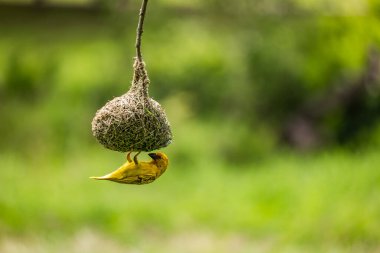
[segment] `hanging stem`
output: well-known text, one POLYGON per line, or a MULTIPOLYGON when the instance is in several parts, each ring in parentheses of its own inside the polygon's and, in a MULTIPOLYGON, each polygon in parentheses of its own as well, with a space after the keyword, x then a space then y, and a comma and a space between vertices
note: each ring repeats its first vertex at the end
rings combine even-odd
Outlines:
POLYGON ((145 16, 148 0, 143 0, 139 15, 139 19, 137 28, 136 45, 136 50, 137 58, 139 62, 142 62, 141 45, 141 39, 143 32, 143 27, 145 16))

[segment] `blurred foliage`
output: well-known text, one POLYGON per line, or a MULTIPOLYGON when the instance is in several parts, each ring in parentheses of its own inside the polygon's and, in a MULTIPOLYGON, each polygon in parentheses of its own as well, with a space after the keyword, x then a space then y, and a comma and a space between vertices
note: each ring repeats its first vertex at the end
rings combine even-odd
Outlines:
MULTIPOLYGON (((341 151, 325 152, 317 157, 299 156, 279 152, 271 159, 254 167, 249 166, 240 170, 215 159, 212 163, 207 154, 201 155, 189 164, 174 159, 166 175, 153 184, 143 186, 129 186, 112 183, 102 183, 85 180, 87 176, 101 174, 122 163, 124 159, 104 150, 100 156, 98 150, 92 149, 72 154, 63 161, 57 161, 52 157, 30 159, 27 166, 18 157, 11 154, 2 154, 0 160, 5 168, 0 179, 3 191, 0 197, 0 234, 4 243, 11 238, 18 238, 20 245, 25 240, 29 250, 23 251, 21 246, 1 252, 32 252, 49 249, 59 253, 68 250, 69 245, 87 245, 91 252, 118 252, 108 244, 98 243, 107 238, 112 242, 117 242, 124 251, 132 247, 143 252, 175 252, 183 248, 188 252, 214 252, 221 246, 220 252, 229 252, 231 245, 225 245, 214 239, 205 245, 202 239, 205 233, 213 233, 218 238, 241 238, 236 245, 237 252, 260 251, 266 245, 262 252, 277 252, 286 249, 294 252, 377 252, 380 238, 379 223, 380 204, 378 196, 380 175, 377 166, 379 162, 378 152, 350 154, 341 151), (76 238, 84 229, 101 233, 97 239, 76 238), (171 244, 171 239, 182 234, 186 234, 178 248, 171 244), (185 236, 194 231, 201 238, 185 236), (40 238, 36 245, 30 245, 34 237, 40 238), (56 243, 62 241, 66 246, 56 243)), ((177 149, 169 147, 168 153, 172 158, 177 149)), ((71 252, 83 252, 83 248, 73 248, 71 252)), ((192 136, 197 141, 202 141, 202 137, 192 136)), ((187 137, 182 135, 178 139, 182 141, 187 137)), ((185 147, 189 152, 192 147, 185 147)))
MULTIPOLYGON (((332 4, 321 1, 307 4, 302 1, 277 1, 257 3, 249 1, 208 1, 183 4, 177 1, 164 1, 151 4, 147 21, 143 49, 152 82, 151 94, 159 100, 163 101, 184 93, 195 120, 213 119, 217 122, 224 120, 237 123, 247 130, 243 137, 238 134, 224 142, 222 150, 229 150, 230 140, 235 138, 237 143, 259 137, 250 138, 250 132, 265 128, 272 147, 290 118, 306 104, 329 93, 335 87, 349 85, 366 71, 366 61, 370 48, 379 46, 380 33, 375 3, 370 2, 357 6, 350 2, 332 4), (166 8, 172 6, 174 12, 169 14, 166 8), (206 16, 204 10, 216 11, 206 16), (239 14, 237 19, 231 20, 233 14, 239 14), (186 18, 176 16, 175 10, 186 18), (194 19, 192 13, 198 15, 194 19)), ((41 110, 55 104, 57 109, 62 108, 62 115, 53 117, 41 111, 38 116, 45 127, 52 130, 54 136, 47 136, 43 142, 49 143, 50 138, 67 139, 65 135, 88 132, 88 125, 67 122, 65 112, 72 104, 81 108, 84 118, 90 119, 95 110, 112 97, 119 95, 127 89, 131 73, 131 65, 136 17, 134 12, 103 12, 75 9, 69 10, 51 7, 41 17, 39 9, 5 9, 1 18, 3 34, 0 46, 4 53, 0 60, 0 95, 5 103, 20 103, 25 105, 35 101, 33 105, 41 110), (26 22, 20 22, 16 15, 21 15, 26 22), (58 123, 54 123, 54 118, 60 118, 58 123)), ((364 137, 362 131, 370 131, 378 124, 379 96, 377 88, 358 105, 360 113, 368 116, 360 118, 345 113, 346 108, 338 108, 318 121, 328 144, 364 137), (349 130, 340 126, 352 126, 349 130)), ((12 136, 22 136, 23 129, 10 124, 2 127, 7 136, 2 143, 2 147, 12 147, 12 136)), ((261 143, 266 143, 266 139, 245 144, 262 154, 268 151, 261 143)), ((120 1, 111 5, 137 9, 138 5, 125 1, 120 1)), ((7 122, 18 121, 18 114, 10 113, 7 122)), ((36 115, 30 115, 28 121, 36 121, 36 115)), ((247 155, 240 155, 239 159, 245 160, 247 155)), ((50 5, 59 2, 44 1, 50 5)), ((95 2, 87 2, 92 6, 95 2)))
MULTIPOLYGON (((291 0, 253 1, 188 1, 170 0, 150 1, 143 39, 143 54, 151 80, 150 93, 166 110, 173 128, 174 142, 167 148, 171 163, 169 171, 157 183, 143 187, 124 187, 85 181, 87 176, 102 174, 124 162, 124 155, 104 150, 92 136, 90 123, 97 109, 110 99, 127 91, 131 82, 137 14, 140 2, 123 0, 81 1, 46 0, 44 6, 36 7, 30 0, 14 7, 9 1, 0 1, 0 162, 1 166, 0 183, 3 193, 0 197, 0 237, 29 236, 36 233, 51 245, 51 238, 69 237, 85 228, 107 234, 125 246, 145 242, 145 235, 161 249, 144 248, 146 252, 184 252, 169 249, 166 238, 184 231, 211 231, 220 237, 236 234, 248 237, 247 241, 263 241, 269 250, 263 252, 310 252, 376 252, 379 238, 378 155, 380 144, 380 101, 378 72, 369 68, 368 58, 380 48, 380 5, 376 0, 358 1, 291 0), (328 105, 326 97, 336 102, 340 93, 362 83, 366 86, 354 98, 327 108, 311 121, 320 135, 322 144, 315 153, 293 152, 282 141, 283 130, 293 118, 328 105), (370 83, 367 78, 368 73, 375 76, 370 83)), ((227 252, 211 250, 190 252, 227 252)))

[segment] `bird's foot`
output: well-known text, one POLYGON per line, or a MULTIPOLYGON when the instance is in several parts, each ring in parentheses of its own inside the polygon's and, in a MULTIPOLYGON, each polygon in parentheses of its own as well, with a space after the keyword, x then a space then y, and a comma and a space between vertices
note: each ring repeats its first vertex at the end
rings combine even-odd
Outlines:
POLYGON ((130 164, 132 161, 132 160, 130 156, 131 156, 132 151, 130 151, 129 153, 128 151, 126 158, 127 156, 127 160, 130 164))
POLYGON ((140 151, 134 156, 133 160, 136 165, 138 164, 137 156, 142 152, 140 151))

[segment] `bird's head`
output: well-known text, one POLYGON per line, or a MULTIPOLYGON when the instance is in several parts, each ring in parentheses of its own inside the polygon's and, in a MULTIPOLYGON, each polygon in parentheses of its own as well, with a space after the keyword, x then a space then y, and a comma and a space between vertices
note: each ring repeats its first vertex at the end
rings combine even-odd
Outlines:
POLYGON ((156 152, 158 153, 149 153, 148 155, 152 158, 154 163, 157 164, 158 167, 162 169, 166 169, 168 165, 169 161, 167 155, 161 152, 156 152))

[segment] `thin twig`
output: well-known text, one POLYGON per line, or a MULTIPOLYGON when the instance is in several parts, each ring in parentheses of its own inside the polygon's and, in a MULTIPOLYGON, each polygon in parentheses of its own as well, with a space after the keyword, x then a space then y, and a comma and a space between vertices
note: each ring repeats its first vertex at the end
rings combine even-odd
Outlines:
POLYGON ((141 45, 141 39, 143 31, 143 25, 145 17, 146 9, 148 1, 149 0, 143 0, 139 15, 139 19, 138 23, 136 41, 136 52, 139 62, 142 62, 141 45))

